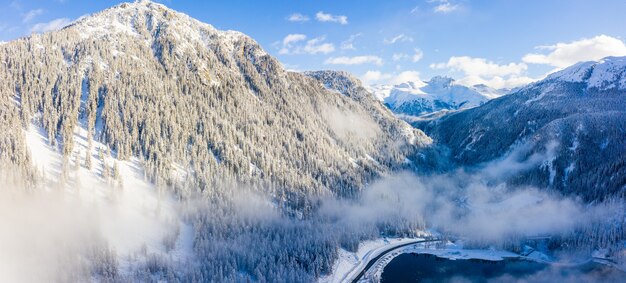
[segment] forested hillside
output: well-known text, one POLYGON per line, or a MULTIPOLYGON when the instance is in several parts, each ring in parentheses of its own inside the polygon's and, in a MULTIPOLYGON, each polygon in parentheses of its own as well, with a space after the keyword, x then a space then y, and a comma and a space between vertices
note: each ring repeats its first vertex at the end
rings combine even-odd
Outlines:
MULTIPOLYGON (((34 196, 25 196, 19 209, 39 216, 36 201, 40 198, 49 211, 64 211, 75 203, 84 203, 106 217, 93 219, 93 210, 81 207, 80 230, 46 230, 41 233, 76 239, 73 243, 56 247, 44 245, 34 253, 17 253, 16 267, 37 257, 37 253, 51 252, 32 273, 9 272, 7 280, 29 280, 121 282, 161 279, 176 282, 230 281, 291 282, 312 281, 330 271, 340 245, 355 248, 360 240, 379 236, 383 225, 379 222, 342 229, 319 211, 320 200, 336 197, 355 200, 369 182, 392 171, 411 167, 411 157, 432 141, 420 131, 393 116, 381 103, 364 94, 344 95, 325 88, 320 82, 303 74, 287 71, 248 36, 234 31, 221 31, 156 3, 142 1, 120 5, 83 18, 58 31, 23 38, 0 45, 0 167, 2 188, 36 189, 34 196), (116 240, 119 232, 107 236, 107 231, 128 222, 122 232, 140 224, 153 234, 116 240), (139 248, 126 245, 137 237, 139 248), (116 224, 99 226, 100 221, 116 224)), ((417 220, 397 219, 403 234, 421 225, 417 220)), ((46 223, 66 222, 74 218, 66 215, 58 219, 46 219, 46 223)))
POLYGON ((491 101, 482 106, 434 119, 415 122, 415 126, 422 129, 450 152, 448 158, 457 166, 474 166, 509 155, 517 161, 528 162, 525 171, 510 178, 510 183, 518 185, 531 185, 542 188, 550 188, 566 194, 572 194, 582 197, 587 201, 600 200, 616 196, 623 198, 626 193, 626 111, 626 86, 624 82, 625 58, 610 57, 598 62, 583 62, 551 75, 543 81, 536 82, 513 93, 491 101))
MULTIPOLYGON (((57 32, 23 38, 0 46, 0 83, 4 107, 11 107, 11 111, 3 111, 3 119, 16 128, 18 123, 25 127, 32 123, 43 126, 52 144, 57 144, 66 156, 75 155, 72 136, 79 126, 89 131, 88 138, 104 142, 119 160, 137 156, 143 160, 150 179, 160 186, 168 186, 182 193, 192 188, 204 191, 225 180, 249 184, 271 191, 277 198, 291 204, 304 201, 305 196, 328 194, 349 196, 378 174, 406 166, 405 157, 429 141, 422 133, 397 120, 376 101, 340 95, 327 90, 313 80, 299 73, 287 72, 252 39, 235 31, 221 31, 157 4, 147 2, 120 5, 83 19, 57 32), (182 180, 170 174, 176 164, 190 174, 182 180), (16 99, 19 107, 10 106, 10 99, 16 99)), ((4 144, 1 152, 15 164, 27 164, 27 158, 20 150, 19 140, 4 136, 14 144, 4 144)))

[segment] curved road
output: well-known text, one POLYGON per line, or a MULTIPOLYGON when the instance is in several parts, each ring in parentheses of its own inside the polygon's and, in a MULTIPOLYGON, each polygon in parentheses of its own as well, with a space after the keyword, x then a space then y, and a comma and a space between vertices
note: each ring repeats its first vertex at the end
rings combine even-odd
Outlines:
POLYGON ((429 240, 421 240, 407 243, 393 247, 383 252, 369 261, 366 266, 362 269, 360 273, 356 275, 356 277, 350 282, 354 283, 357 283, 365 274, 379 259, 387 254, 392 251, 403 247, 415 244, 428 242, 432 242, 441 241, 438 239, 433 239, 429 240))

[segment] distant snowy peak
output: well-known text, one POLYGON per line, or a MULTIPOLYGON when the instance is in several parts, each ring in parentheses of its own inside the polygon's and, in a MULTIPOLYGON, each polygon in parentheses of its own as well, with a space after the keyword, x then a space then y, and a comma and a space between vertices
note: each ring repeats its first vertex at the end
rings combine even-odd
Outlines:
POLYGON ((443 110, 455 110, 474 107, 478 106, 493 98, 501 96, 505 92, 490 88, 485 85, 478 85, 473 87, 469 87, 458 84, 453 79, 448 77, 437 76, 426 82, 420 81, 406 82, 392 86, 388 85, 375 85, 368 88, 375 96, 382 101, 393 111, 398 114, 404 114, 414 116, 420 116, 443 110))
POLYGON ((484 84, 476 84, 478 85, 473 85, 471 88, 483 95, 491 99, 496 98, 511 92, 513 90, 507 88, 497 89, 490 87, 484 84))
POLYGON ((614 89, 626 89, 626 57, 606 57, 606 58, 596 61, 581 62, 565 69, 554 73, 548 76, 545 81, 558 81, 580 83, 586 84, 588 88, 595 88, 603 90, 614 89))

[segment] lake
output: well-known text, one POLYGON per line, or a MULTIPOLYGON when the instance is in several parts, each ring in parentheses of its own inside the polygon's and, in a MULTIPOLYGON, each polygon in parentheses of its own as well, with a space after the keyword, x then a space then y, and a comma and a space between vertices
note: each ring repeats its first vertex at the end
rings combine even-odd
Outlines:
POLYGON ((590 262, 575 266, 559 266, 518 259, 510 259, 495 261, 472 259, 452 260, 426 254, 405 253, 395 257, 384 269, 380 280, 385 283, 394 282, 509 282, 513 281, 542 282, 626 282, 626 274, 614 268, 594 262, 590 262))

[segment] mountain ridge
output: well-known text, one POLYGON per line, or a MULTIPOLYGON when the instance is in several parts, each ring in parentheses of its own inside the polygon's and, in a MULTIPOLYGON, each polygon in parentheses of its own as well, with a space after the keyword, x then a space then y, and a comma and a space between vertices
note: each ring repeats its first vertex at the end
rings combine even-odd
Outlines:
POLYGON ((235 176, 243 182, 279 183, 278 187, 290 187, 288 196, 279 199, 298 199, 310 193, 352 195, 370 179, 389 170, 406 166, 405 156, 429 141, 426 137, 367 100, 359 100, 329 92, 313 80, 301 74, 287 71, 251 38, 239 32, 221 31, 156 3, 142 1, 133 3, 124 3, 80 19, 58 31, 30 36, 1 45, 0 50, 4 63, 0 68, 5 99, 15 96, 20 100, 19 118, 25 127, 33 121, 44 128, 52 145, 59 145, 66 156, 74 154, 72 134, 80 126, 89 132, 88 138, 103 141, 120 160, 138 155, 145 162, 148 175, 156 184, 171 187, 181 186, 168 174, 174 161, 190 172, 201 190, 214 185, 218 178, 231 178, 235 176), (345 119, 361 121, 361 128, 350 128, 345 126, 345 119), (385 139, 399 141, 391 147, 385 139), (38 84, 23 77, 38 78, 38 84))
POLYGON ((456 83, 454 79, 442 76, 435 76, 428 81, 406 82, 394 85, 373 85, 368 87, 369 91, 373 93, 377 98, 385 103, 393 112, 397 114, 417 117, 441 111, 445 111, 465 109, 475 107, 483 104, 489 100, 504 94, 505 90, 496 90, 484 85, 480 85, 469 87, 462 85, 456 83))
POLYGON ((598 61, 581 62, 502 97, 490 101, 479 107, 456 112, 429 120, 413 121, 413 125, 423 130, 439 144, 451 150, 448 159, 460 166, 475 166, 516 153, 516 159, 523 161, 533 156, 548 154, 540 164, 530 164, 525 172, 509 181, 515 184, 529 185, 556 190, 568 194, 575 194, 590 202, 622 194, 626 188, 626 166, 623 162, 626 113, 626 98, 623 82, 626 69, 626 57, 609 57, 598 61))

